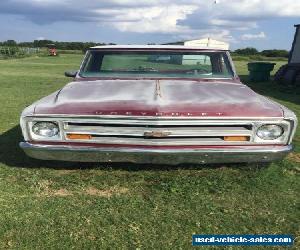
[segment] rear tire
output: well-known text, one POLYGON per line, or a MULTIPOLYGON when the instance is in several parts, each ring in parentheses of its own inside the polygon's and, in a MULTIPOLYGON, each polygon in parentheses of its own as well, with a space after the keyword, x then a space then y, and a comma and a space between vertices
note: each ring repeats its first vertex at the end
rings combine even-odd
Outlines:
POLYGON ((283 84, 282 80, 285 73, 288 65, 287 64, 282 66, 281 66, 277 72, 275 73, 274 77, 274 81, 276 81, 278 83, 283 84))

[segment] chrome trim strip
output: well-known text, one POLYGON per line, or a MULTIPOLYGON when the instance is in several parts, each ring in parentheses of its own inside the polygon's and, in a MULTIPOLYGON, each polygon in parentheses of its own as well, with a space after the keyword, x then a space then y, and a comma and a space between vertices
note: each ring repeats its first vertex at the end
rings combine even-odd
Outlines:
POLYGON ((88 55, 88 51, 86 51, 85 56, 84 54, 83 61, 82 59, 78 72, 77 70, 77 74, 75 78, 76 79, 78 79, 80 77, 80 73, 82 70, 86 61, 86 59, 88 55))
MULTIPOLYGON (((113 137, 107 137, 93 138, 89 140, 74 140, 66 139, 67 142, 91 143, 104 144, 116 144, 129 145, 152 146, 182 146, 191 145, 195 146, 212 145, 222 145, 220 146, 226 145, 230 146, 231 145, 249 145, 254 144, 248 141, 225 141, 221 139, 205 138, 194 138, 176 139, 172 138, 166 139, 155 139, 133 138, 121 138, 111 136, 113 137)), ((268 143, 260 143, 263 144, 270 144, 268 143)), ((276 144, 283 144, 277 142, 276 144)))
POLYGON ((217 125, 215 126, 222 125, 227 126, 237 125, 242 126, 249 125, 253 125, 254 122, 261 122, 259 123, 268 122, 280 122, 284 120, 280 118, 270 120, 249 120, 249 118, 244 120, 232 119, 223 120, 221 119, 186 119, 181 117, 180 119, 160 119, 157 117, 153 119, 126 119, 126 117, 119 118, 113 116, 109 117, 71 117, 67 116, 55 117, 50 116, 46 117, 34 116, 28 116, 23 118, 28 122, 35 120, 38 121, 53 121, 67 123, 93 123, 110 124, 133 125, 165 125, 163 126, 172 125, 180 126, 193 125, 217 125))
POLYGON ((293 138, 296 133, 297 128, 298 124, 298 119, 295 113, 286 107, 282 105, 280 105, 284 113, 285 120, 289 121, 290 122, 292 127, 291 130, 290 136, 288 142, 289 143, 291 143, 293 138))
POLYGON ((174 165, 182 163, 194 163, 198 164, 215 163, 264 162, 269 162, 282 159, 292 150, 292 146, 290 145, 285 146, 252 148, 247 147, 235 149, 219 149, 166 149, 124 148, 110 147, 104 148, 65 146, 43 145, 35 145, 21 141, 20 146, 28 156, 39 159, 48 160, 55 160, 81 162, 124 162, 162 164, 174 165))
POLYGON ((229 51, 226 51, 227 58, 231 68, 233 75, 234 78, 237 78, 238 76, 236 69, 231 56, 229 51))
POLYGON ((251 120, 253 121, 258 120, 265 120, 284 119, 284 117, 283 116, 277 117, 238 117, 210 116, 158 116, 145 116, 117 115, 78 115, 58 114, 36 114, 32 116, 26 116, 29 117, 54 118, 82 118, 109 119, 118 119, 139 120, 153 120, 157 121, 162 120, 202 120, 251 120))

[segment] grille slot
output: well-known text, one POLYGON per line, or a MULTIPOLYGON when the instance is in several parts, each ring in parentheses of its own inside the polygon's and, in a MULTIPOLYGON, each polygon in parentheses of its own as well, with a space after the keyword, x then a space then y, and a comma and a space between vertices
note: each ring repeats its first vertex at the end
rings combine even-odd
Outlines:
MULTIPOLYGON (((67 122, 66 121, 65 126, 69 128, 75 127, 73 128, 80 127, 100 127, 104 126, 115 127, 143 127, 156 128, 175 127, 179 127, 177 128, 183 127, 187 127, 191 128, 194 127, 196 128, 203 127, 200 125, 187 124, 185 125, 169 125, 171 124, 166 125, 146 124, 133 124, 135 125, 130 124, 126 124, 106 123, 98 123, 90 122, 92 123, 84 122, 86 123, 79 122, 81 123, 75 122, 67 122)), ((246 129, 251 130, 252 126, 253 125, 234 125, 234 124, 229 126, 227 125, 206 125, 202 126, 207 128, 214 127, 222 128, 223 126, 224 128, 228 127, 232 128, 237 127, 241 127, 246 129)))
POLYGON ((64 129, 65 139, 67 134, 86 134, 91 135, 91 139, 87 140, 73 140, 71 141, 98 143, 105 144, 122 144, 145 145, 221 145, 246 144, 251 142, 252 134, 252 124, 246 124, 240 125, 232 124, 221 125, 215 124, 196 125, 190 124, 185 125, 167 124, 130 124, 125 121, 122 123, 102 123, 101 121, 97 122, 75 122, 65 122, 63 127, 64 129), (237 141, 224 141, 224 136, 246 136, 250 140, 241 142, 237 141))

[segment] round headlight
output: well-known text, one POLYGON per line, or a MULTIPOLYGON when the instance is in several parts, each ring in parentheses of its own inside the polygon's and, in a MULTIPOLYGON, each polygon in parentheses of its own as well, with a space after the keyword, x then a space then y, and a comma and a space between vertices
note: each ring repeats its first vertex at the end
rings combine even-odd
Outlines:
POLYGON ((264 125, 260 127, 259 127, 257 131, 257 136, 264 140, 274 140, 282 136, 283 132, 283 128, 281 126, 275 125, 264 125))
POLYGON ((52 122, 37 122, 33 125, 32 130, 32 132, 36 135, 44 137, 52 137, 56 136, 59 132, 59 128, 57 124, 52 122))

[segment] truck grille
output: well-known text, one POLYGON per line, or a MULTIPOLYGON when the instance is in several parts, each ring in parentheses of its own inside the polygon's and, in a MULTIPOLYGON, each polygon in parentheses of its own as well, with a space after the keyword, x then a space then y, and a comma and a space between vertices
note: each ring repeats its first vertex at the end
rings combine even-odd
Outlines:
POLYGON ((252 128, 252 124, 231 124, 227 122, 224 124, 218 124, 218 122, 205 123, 201 124, 193 124, 193 122, 186 122, 178 120, 173 122, 151 122, 143 121, 137 122, 121 121, 115 122, 112 120, 109 121, 89 122, 80 122, 68 121, 63 123, 63 131, 64 139, 68 141, 73 141, 106 144, 142 145, 220 145, 245 144, 251 143, 253 135, 252 128), (229 141, 225 138, 238 138, 234 141, 229 141), (243 140, 238 140, 239 138, 243 138, 243 140), (77 134, 79 138, 75 138, 77 134))

